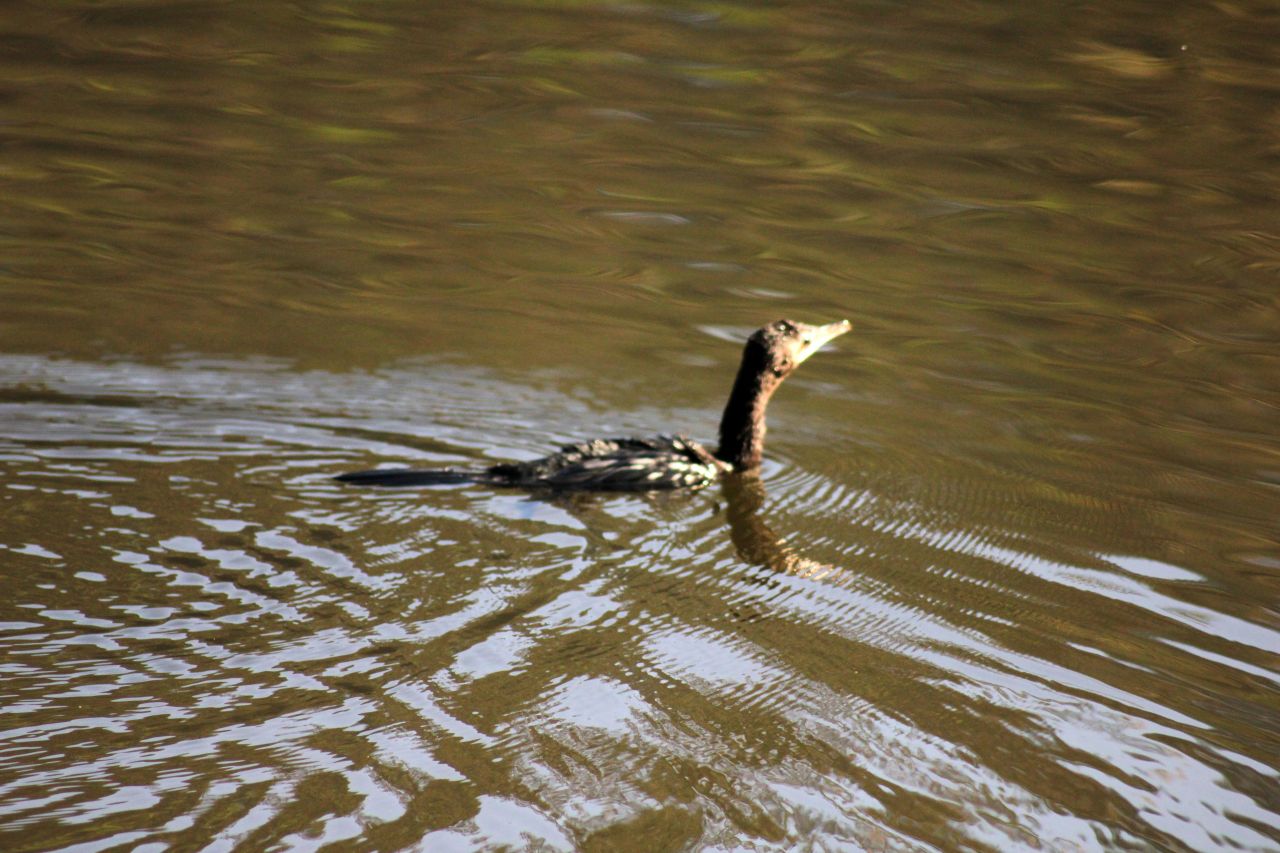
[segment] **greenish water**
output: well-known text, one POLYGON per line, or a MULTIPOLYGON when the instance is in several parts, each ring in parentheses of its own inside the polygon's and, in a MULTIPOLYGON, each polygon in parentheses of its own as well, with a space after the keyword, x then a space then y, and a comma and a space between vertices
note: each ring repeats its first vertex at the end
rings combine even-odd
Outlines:
POLYGON ((1280 847, 1280 205, 1280 19, 1271 3, 1164 4, 1107 4, 430 4, 10 3, 0 18, 0 688, 0 849, 411 849, 1275 850, 1280 847), (338 486, 328 475, 385 462, 479 466, 591 437, 680 431, 711 441, 745 335, 782 315, 816 323, 849 317, 855 330, 806 364, 774 398, 763 478, 689 495, 541 497, 478 487, 368 492, 338 486))

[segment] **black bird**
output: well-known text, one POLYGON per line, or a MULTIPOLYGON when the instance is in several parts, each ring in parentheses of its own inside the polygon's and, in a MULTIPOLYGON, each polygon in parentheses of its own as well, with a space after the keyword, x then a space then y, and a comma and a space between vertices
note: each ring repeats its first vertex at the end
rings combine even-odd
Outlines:
POLYGON ((780 319, 754 332, 746 343, 738 373, 719 426, 719 447, 714 453, 684 436, 661 435, 655 438, 602 439, 562 447, 559 453, 527 462, 497 464, 482 470, 428 470, 386 469, 340 474, 336 480, 362 485, 383 486, 413 486, 471 482, 503 486, 585 491, 641 491, 683 488, 694 489, 708 485, 723 474, 755 471, 761 464, 766 430, 765 411, 773 392, 796 367, 826 343, 851 329, 847 319, 821 327, 780 319))

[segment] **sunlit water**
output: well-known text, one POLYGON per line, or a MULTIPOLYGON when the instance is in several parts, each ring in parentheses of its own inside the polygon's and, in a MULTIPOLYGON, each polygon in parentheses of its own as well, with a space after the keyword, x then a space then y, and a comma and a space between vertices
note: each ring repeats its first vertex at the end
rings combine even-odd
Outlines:
POLYGON ((0 41, 0 579, 0 849, 469 849, 1268 850, 1280 849, 1280 303, 1275 140, 1280 137, 1280 27, 1268 6, 747 5, 390 4, 346 6, 37 4, 6 9, 0 41), (782 315, 814 322, 850 317, 856 330, 805 364, 776 396, 764 475, 689 494, 552 497, 473 486, 362 492, 329 477, 383 462, 477 467, 590 437, 681 431, 711 441, 743 337, 782 315))

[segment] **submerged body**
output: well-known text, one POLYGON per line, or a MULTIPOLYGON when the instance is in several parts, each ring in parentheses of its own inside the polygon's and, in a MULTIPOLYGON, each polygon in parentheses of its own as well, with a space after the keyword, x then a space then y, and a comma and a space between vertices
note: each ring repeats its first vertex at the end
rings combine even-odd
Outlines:
POLYGON ((817 327, 781 319, 755 332, 748 340, 735 382, 720 423, 720 445, 714 453, 700 444, 682 436, 665 435, 650 439, 603 439, 562 447, 558 453, 529 462, 503 463, 478 470, 429 470, 383 469, 338 475, 335 479, 356 484, 379 486, 416 486, 471 482, 502 486, 560 490, 639 491, 704 487, 726 473, 756 470, 762 461, 765 432, 765 409, 772 394, 791 371, 825 343, 849 330, 847 321, 817 327))

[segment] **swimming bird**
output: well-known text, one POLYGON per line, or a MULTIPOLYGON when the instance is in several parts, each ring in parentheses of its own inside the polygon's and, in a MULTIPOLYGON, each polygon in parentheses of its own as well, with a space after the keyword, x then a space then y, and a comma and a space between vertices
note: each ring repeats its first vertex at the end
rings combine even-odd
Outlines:
POLYGON ((557 453, 527 462, 500 463, 484 469, 382 469, 339 474, 335 480, 365 486, 416 486, 452 483, 470 483, 567 491, 639 491, 701 488, 728 474, 757 471, 762 461, 766 431, 765 414, 769 400, 786 377, 826 343, 852 329, 847 319, 826 325, 810 325, 783 319, 760 328, 747 339, 737 375, 719 425, 719 445, 715 453, 683 435, 663 435, 652 438, 601 439, 563 446, 557 453))

